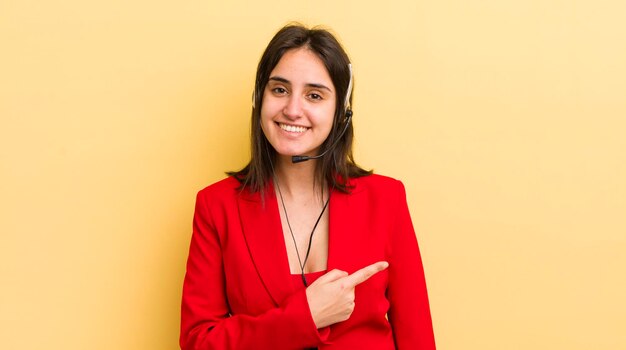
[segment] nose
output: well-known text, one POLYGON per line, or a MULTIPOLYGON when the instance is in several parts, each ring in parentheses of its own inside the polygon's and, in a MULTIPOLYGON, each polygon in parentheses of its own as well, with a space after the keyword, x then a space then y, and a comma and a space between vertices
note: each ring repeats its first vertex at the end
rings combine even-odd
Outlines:
POLYGON ((290 95, 286 104, 283 110, 284 116, 292 120, 298 119, 302 116, 303 108, 303 104, 301 100, 297 94, 290 95))

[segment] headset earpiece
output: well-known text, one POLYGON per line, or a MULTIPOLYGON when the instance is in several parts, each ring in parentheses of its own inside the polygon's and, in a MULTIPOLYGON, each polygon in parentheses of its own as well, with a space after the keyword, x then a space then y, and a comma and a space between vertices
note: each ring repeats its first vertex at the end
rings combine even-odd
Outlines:
POLYGON ((350 100, 351 95, 352 91, 353 81, 353 76, 352 65, 348 64, 350 79, 349 77, 349 82, 344 102, 344 108, 346 116, 346 118, 348 118, 352 116, 352 114, 350 100))
POLYGON ((345 117, 344 121, 345 123, 349 123, 350 122, 353 115, 353 113, 351 109, 348 109, 345 113, 345 117))
POLYGON ((350 99, 352 90, 353 82, 353 78, 352 65, 348 64, 349 71, 350 77, 348 87, 346 93, 344 104, 345 115, 344 122, 346 123, 350 123, 353 113, 351 109, 350 99))

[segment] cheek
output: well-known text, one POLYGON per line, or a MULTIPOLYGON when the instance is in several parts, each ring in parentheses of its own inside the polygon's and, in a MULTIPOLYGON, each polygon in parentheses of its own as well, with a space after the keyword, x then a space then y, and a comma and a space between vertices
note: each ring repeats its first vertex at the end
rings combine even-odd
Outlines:
POLYGON ((279 105, 274 101, 271 99, 264 99, 263 102, 260 113, 261 119, 262 124, 263 124, 269 121, 281 110, 279 105))
POLYGON ((319 123, 319 124, 324 126, 325 131, 331 132, 330 131, 332 127, 335 115, 335 109, 333 108, 328 108, 324 110, 324 113, 320 114, 319 123))
POLYGON ((271 122, 272 115, 266 104, 263 104, 263 105, 260 112, 260 121, 262 128, 265 128, 267 123, 270 122, 271 122))

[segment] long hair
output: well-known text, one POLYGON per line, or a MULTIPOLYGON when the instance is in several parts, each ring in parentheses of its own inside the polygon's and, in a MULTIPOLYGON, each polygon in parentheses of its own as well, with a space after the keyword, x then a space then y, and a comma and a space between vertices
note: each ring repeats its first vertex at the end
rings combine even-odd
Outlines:
POLYGON ((349 58, 335 37, 328 31, 317 27, 309 29, 299 24, 289 24, 278 31, 267 46, 258 64, 253 99, 253 108, 251 118, 251 160, 242 170, 226 173, 237 178, 241 185, 241 189, 246 188, 252 192, 260 192, 262 196, 273 174, 272 164, 276 161, 276 152, 265 136, 261 127, 261 110, 265 88, 271 73, 286 51, 304 47, 315 53, 323 62, 335 87, 336 107, 332 128, 327 138, 320 147, 321 153, 336 142, 325 156, 317 160, 315 182, 326 180, 331 187, 345 193, 350 191, 348 178, 369 175, 371 171, 364 170, 355 163, 352 150, 353 138, 353 125, 349 123, 343 136, 340 135, 345 127, 347 109, 343 106, 351 106, 352 94, 347 94, 352 77, 349 58), (349 101, 345 101, 348 95, 349 101))

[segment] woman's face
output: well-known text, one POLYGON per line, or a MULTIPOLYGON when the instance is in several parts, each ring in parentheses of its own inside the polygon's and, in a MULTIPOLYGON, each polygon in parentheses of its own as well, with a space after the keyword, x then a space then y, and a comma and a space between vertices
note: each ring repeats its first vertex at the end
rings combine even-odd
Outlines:
POLYGON ((261 127, 266 137, 279 155, 287 156, 300 155, 317 155, 321 144, 325 141, 331 131, 336 105, 335 88, 329 75, 322 61, 315 53, 305 48, 287 50, 270 74, 269 80, 264 90, 261 112, 261 127))

